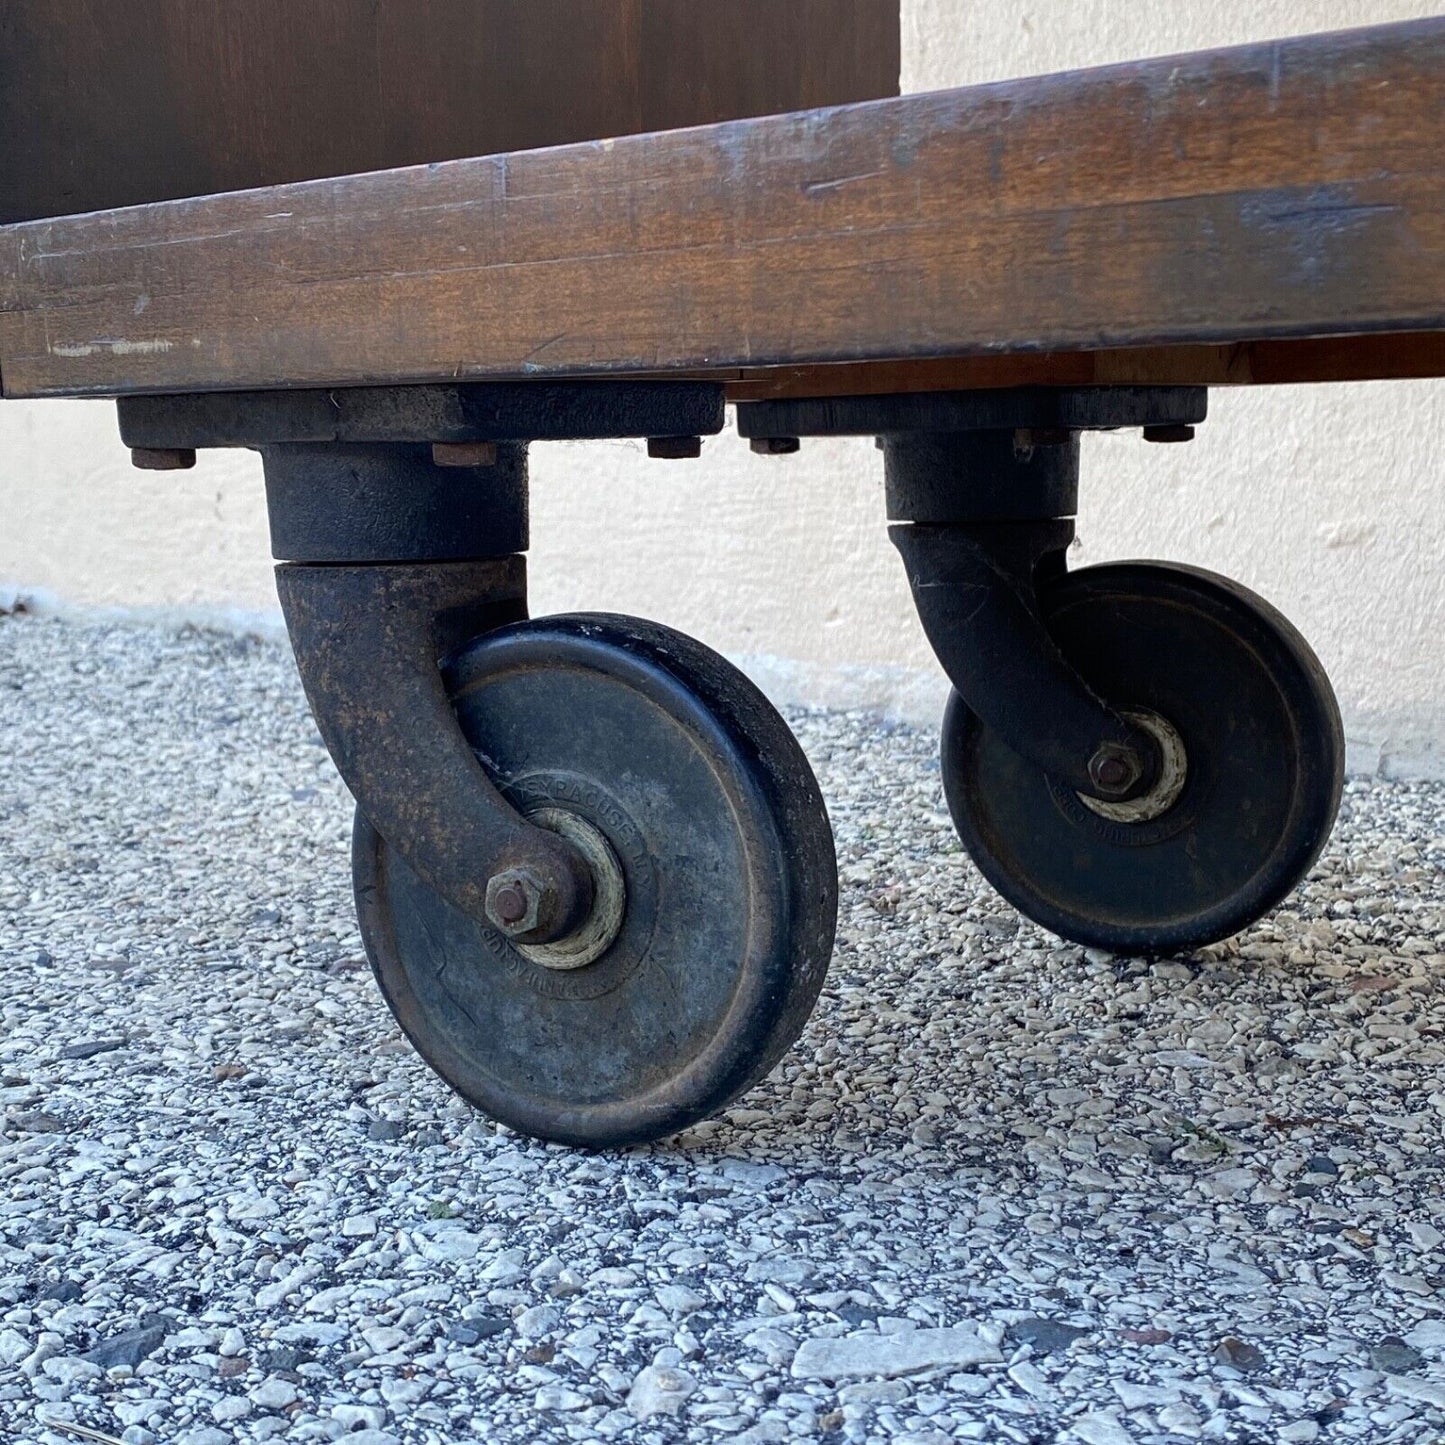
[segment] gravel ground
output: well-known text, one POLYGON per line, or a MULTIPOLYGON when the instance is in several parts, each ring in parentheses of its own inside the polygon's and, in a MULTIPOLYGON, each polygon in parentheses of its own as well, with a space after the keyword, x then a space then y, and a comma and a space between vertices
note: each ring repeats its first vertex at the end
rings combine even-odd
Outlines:
POLYGON ((487 1440, 1032 1442, 1440 1441, 1445 1419, 1445 786, 1353 782, 1328 856, 1290 906, 1230 944, 1152 965, 1083 953, 1018 920, 970 871, 943 814, 933 736, 841 714, 795 716, 833 811, 843 877, 840 941, 828 989, 800 1045, 737 1108, 666 1145, 612 1156, 569 1152, 501 1132, 451 1097, 405 1046, 374 990, 353 927, 346 873, 350 807, 309 722, 283 646, 224 636, 0 618, 0 809, 7 856, 0 887, 4 1030, 0 1053, 0 1440, 69 1445, 81 1425, 132 1445, 347 1439, 353 1445, 487 1440))

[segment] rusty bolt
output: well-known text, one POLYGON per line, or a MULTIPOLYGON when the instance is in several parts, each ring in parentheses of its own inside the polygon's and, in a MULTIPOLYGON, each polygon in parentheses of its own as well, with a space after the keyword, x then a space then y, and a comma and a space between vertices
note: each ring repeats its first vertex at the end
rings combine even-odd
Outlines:
POLYGON ((449 443, 436 442, 432 446, 432 461, 437 467, 462 468, 491 467, 497 465, 498 455, 497 444, 492 441, 449 443))
POLYGON ((1120 798, 1129 792, 1143 775, 1143 764, 1135 750, 1121 744, 1106 742, 1099 746, 1088 765, 1090 779, 1099 795, 1108 798, 1120 798))
POLYGON ((647 438, 647 447, 648 457, 656 459, 690 459, 700 457, 702 448, 702 438, 695 436, 668 436, 647 438))
POLYGON ((1195 435, 1195 426, 1184 424, 1160 424, 1143 427, 1143 436, 1145 441, 1155 443, 1180 443, 1192 441, 1195 435))
POLYGON ((485 898, 485 909, 488 920, 497 929, 510 937, 524 936, 537 928, 543 906, 547 899, 547 891, 544 884, 527 869, 506 869, 494 875, 488 880, 485 898))
POLYGON ((753 453, 766 456, 790 455, 800 451, 800 439, 796 437, 780 437, 756 437, 751 439, 750 446, 753 453))
POLYGON ((196 465, 197 455, 195 449, 179 448, 156 448, 132 447, 131 452, 132 465, 137 469, 162 471, 190 469, 196 465))

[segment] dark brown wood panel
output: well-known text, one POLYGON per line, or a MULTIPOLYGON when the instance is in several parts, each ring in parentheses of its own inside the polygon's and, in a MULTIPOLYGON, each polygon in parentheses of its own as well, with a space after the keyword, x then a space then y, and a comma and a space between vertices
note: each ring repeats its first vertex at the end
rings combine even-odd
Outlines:
POLYGON ((519 376, 715 371, 938 357, 1072 353, 1445 330, 1445 20, 1433 20, 869 104, 0 229, 0 365, 7 394, 28 395, 519 376))
POLYGON ((2 0, 0 27, 0 223, 551 145, 897 94, 899 0, 461 0, 2 0))
POLYGON ((723 5, 697 0, 640 0, 641 130, 664 130, 759 115, 875 99, 896 92, 900 65, 900 21, 898 0, 848 0, 842 10, 836 0, 733 0, 723 5), (776 102, 784 95, 793 99, 783 107, 776 102))

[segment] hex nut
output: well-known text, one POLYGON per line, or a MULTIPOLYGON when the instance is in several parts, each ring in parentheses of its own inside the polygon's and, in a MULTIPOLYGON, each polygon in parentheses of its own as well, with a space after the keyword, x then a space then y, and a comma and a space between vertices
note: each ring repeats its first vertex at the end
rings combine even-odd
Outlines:
POLYGON ((545 885, 527 869, 505 869, 488 879, 485 898, 485 911, 489 923, 509 937, 524 936, 538 927, 546 892, 545 885))
POLYGON ((1134 750, 1122 744, 1107 742, 1100 745, 1090 760, 1088 770, 1091 781, 1101 795, 1112 798, 1123 797, 1143 776, 1143 763, 1134 750))

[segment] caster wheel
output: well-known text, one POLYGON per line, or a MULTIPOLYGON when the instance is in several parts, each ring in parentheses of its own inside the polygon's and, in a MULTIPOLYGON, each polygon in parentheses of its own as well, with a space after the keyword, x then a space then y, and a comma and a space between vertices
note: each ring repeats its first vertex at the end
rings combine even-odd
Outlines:
POLYGON ((1319 662, 1290 622, 1246 588, 1204 571, 1164 564, 1126 562, 1067 573, 1039 597, 1047 626, 1065 657, 1096 690, 1156 736, 1164 765, 1150 794, 1120 805, 1085 798, 1019 757, 953 694, 943 722, 942 770, 947 803, 964 845, 987 880, 1021 912, 1067 939, 1121 953, 1162 953, 1198 947, 1237 932, 1280 902, 1310 868, 1327 838, 1340 799, 1344 741, 1335 699, 1319 662))
POLYGON ((419 1052, 449 1085, 492 1117, 526 1134, 573 1145, 613 1146, 658 1139, 715 1112, 767 1073, 801 1031, 819 991, 831 953, 836 915, 836 867, 829 820, 812 772, 785 722, 755 687, 724 659, 682 634, 634 619, 596 614, 564 616, 517 624, 479 638, 449 660, 446 679, 463 730, 495 783, 518 810, 573 840, 593 867, 596 899, 592 915, 573 938, 542 946, 522 946, 444 901, 419 880, 358 812, 353 834, 353 875, 359 922, 369 959, 389 1006, 419 1052))

